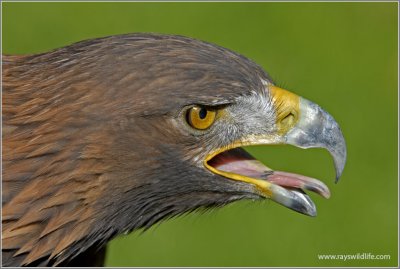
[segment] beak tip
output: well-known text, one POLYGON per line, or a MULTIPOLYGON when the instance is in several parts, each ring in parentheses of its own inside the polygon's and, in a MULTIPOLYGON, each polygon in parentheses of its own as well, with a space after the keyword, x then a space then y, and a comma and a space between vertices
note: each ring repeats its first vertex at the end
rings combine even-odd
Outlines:
POLYGON ((335 183, 336 184, 338 183, 342 175, 342 174, 344 168, 344 166, 340 167, 342 168, 336 168, 336 172, 335 183))
POLYGON ((317 210, 315 204, 314 206, 314 203, 312 207, 308 207, 305 211, 298 211, 301 213, 311 217, 316 217, 317 215, 317 210))
POLYGON ((329 140, 332 143, 327 143, 327 148, 333 158, 336 174, 335 183, 337 184, 342 175, 346 163, 347 157, 347 148, 345 140, 342 132, 339 126, 334 120, 331 116, 333 124, 336 127, 332 129, 332 134, 329 140))
POLYGON ((317 213, 316 211, 312 214, 308 216, 314 217, 317 217, 317 213))
POLYGON ((336 174, 335 183, 337 184, 342 175, 345 166, 346 160, 346 147, 345 144, 343 148, 344 153, 343 153, 338 156, 334 156, 336 174))
POLYGON ((343 170, 343 168, 339 169, 341 168, 336 168, 336 172, 335 183, 336 184, 338 183, 340 178, 341 178, 343 170))
POLYGON ((300 190, 289 190, 277 185, 272 184, 271 190, 274 195, 272 196, 272 200, 282 205, 300 213, 308 216, 315 217, 317 216, 317 211, 316 206, 310 198, 304 191, 300 190))

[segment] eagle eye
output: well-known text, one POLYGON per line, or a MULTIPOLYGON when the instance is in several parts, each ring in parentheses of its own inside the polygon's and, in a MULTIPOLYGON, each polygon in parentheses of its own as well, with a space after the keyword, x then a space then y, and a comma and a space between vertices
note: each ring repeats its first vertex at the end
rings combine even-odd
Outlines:
POLYGON ((208 128, 214 123, 216 116, 216 111, 203 106, 194 106, 190 108, 189 108, 186 113, 186 119, 188 124, 192 127, 199 130, 204 130, 208 128))

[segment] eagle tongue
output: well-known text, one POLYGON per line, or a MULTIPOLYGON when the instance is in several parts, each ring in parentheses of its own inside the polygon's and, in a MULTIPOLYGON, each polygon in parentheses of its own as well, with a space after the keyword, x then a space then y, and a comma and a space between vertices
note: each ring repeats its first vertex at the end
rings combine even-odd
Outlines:
POLYGON ((219 154, 209 161, 208 164, 219 170, 236 174, 244 175, 248 177, 267 180, 272 183, 288 189, 290 190, 299 189, 312 191, 326 198, 330 198, 330 192, 327 186, 322 182, 313 178, 293 173, 278 171, 274 171, 256 159, 243 149, 241 148, 233 148, 235 149, 228 150, 219 154))
POLYGON ((265 177, 273 172, 272 170, 263 164, 252 156, 247 152, 241 148, 235 148, 230 150, 225 151, 219 154, 209 161, 208 164, 215 168, 219 170, 236 174, 244 175, 248 177, 261 179, 265 179, 265 177))
POLYGON ((322 182, 316 179, 309 177, 297 174, 286 172, 279 171, 275 171, 266 177, 266 180, 274 184, 279 185, 283 187, 286 187, 307 190, 312 191, 320 195, 325 198, 330 198, 330 193, 329 188, 322 182))

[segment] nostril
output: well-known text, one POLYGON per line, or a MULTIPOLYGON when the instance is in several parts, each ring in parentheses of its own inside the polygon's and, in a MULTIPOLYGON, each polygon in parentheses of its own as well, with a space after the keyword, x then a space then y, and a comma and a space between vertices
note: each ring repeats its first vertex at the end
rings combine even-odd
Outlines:
POLYGON ((293 112, 289 112, 286 116, 285 115, 281 121, 281 124, 283 124, 287 126, 287 125, 291 125, 293 124, 295 120, 295 116, 293 112))

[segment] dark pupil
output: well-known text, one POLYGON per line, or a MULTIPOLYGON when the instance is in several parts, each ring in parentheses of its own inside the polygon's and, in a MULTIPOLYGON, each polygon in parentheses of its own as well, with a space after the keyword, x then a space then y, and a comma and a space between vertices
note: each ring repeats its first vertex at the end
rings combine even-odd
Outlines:
POLYGON ((199 115, 200 119, 204 119, 207 115, 207 110, 205 108, 201 108, 199 112, 199 115))

